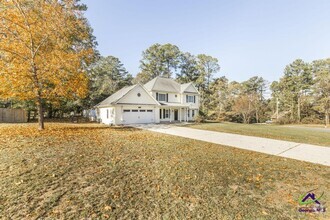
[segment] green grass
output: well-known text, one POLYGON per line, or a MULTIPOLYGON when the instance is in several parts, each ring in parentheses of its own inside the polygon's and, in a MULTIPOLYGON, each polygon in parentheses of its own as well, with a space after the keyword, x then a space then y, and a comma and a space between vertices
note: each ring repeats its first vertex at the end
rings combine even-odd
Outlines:
POLYGON ((230 133, 261 137, 290 141, 301 143, 313 144, 317 145, 326 146, 330 146, 330 130, 326 131, 321 128, 303 127, 301 125, 297 126, 270 125, 262 124, 247 124, 229 123, 208 123, 196 124, 184 125, 189 127, 198 129, 214 131, 230 133))
POLYGON ((323 166, 203 142, 130 128, 112 128, 91 124, 54 124, 46 124, 46 130, 38 133, 36 124, 0 125, 0 219, 82 219, 86 218, 97 219, 300 219, 329 219, 329 211, 324 215, 302 214, 297 211, 299 195, 312 189, 319 188, 318 192, 327 192, 321 201, 328 201, 330 189, 330 167, 323 166))

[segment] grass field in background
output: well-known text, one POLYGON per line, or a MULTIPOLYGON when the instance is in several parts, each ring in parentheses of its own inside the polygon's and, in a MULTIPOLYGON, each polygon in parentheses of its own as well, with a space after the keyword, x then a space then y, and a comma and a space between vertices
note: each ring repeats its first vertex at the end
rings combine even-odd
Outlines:
MULTIPOLYGON (((326 193, 330 192, 330 167, 323 166, 209 143, 130 128, 112 128, 95 124, 83 124, 47 123, 45 131, 38 132, 36 124, 0 125, 0 217, 6 219, 59 219, 81 219, 85 218, 100 219, 291 219, 330 218, 328 211, 326 215, 302 214, 298 212, 298 197, 307 191, 318 188, 326 193)), ((324 201, 329 201, 329 194, 325 194, 324 201)))
POLYGON ((223 123, 207 123, 184 125, 189 127, 198 129, 214 131, 230 133, 252 136, 262 137, 296 142, 301 143, 313 144, 317 145, 326 146, 330 147, 330 129, 323 128, 314 126, 315 127, 299 125, 295 126, 274 125, 264 124, 248 124, 230 123, 227 122, 223 123))

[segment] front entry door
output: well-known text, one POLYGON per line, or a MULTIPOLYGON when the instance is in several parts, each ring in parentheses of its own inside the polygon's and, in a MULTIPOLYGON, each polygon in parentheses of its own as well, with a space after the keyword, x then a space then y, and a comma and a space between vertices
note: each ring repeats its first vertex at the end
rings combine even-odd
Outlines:
POLYGON ((176 108, 174 111, 174 120, 177 121, 178 119, 178 110, 176 108))

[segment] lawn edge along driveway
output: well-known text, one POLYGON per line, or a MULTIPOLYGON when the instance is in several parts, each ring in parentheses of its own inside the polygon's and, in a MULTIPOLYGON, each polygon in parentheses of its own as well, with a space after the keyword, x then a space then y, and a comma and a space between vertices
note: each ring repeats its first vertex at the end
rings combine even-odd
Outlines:
POLYGON ((219 132, 183 127, 179 127, 172 125, 157 125, 133 125, 135 127, 151 131, 188 138, 218 144, 264 153, 308 162, 330 166, 330 148, 321 146, 300 143, 264 138, 219 132))

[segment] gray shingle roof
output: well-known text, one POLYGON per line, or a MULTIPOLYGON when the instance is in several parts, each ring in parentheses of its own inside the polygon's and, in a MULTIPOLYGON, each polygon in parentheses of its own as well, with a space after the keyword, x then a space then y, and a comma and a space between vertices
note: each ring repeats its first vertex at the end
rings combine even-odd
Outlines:
MULTIPOLYGON (((180 84, 172 79, 168 78, 160 77, 156 77, 144 85, 144 88, 148 91, 159 91, 166 92, 181 93, 185 92, 185 90, 193 83, 180 84)), ((112 95, 107 98, 95 106, 99 107, 112 105, 114 104, 125 95, 139 84, 138 84, 130 86, 126 87, 125 87, 116 92, 112 95)))
POLYGON ((147 90, 150 91, 154 90, 155 91, 171 92, 175 92, 180 93, 181 91, 181 85, 172 79, 168 78, 161 77, 157 77, 148 82, 144 85, 147 90))
POLYGON ((134 88, 134 87, 138 85, 137 84, 135 85, 130 86, 126 87, 125 87, 116 92, 103 101, 96 105, 98 106, 98 107, 111 105, 113 104, 134 88))

